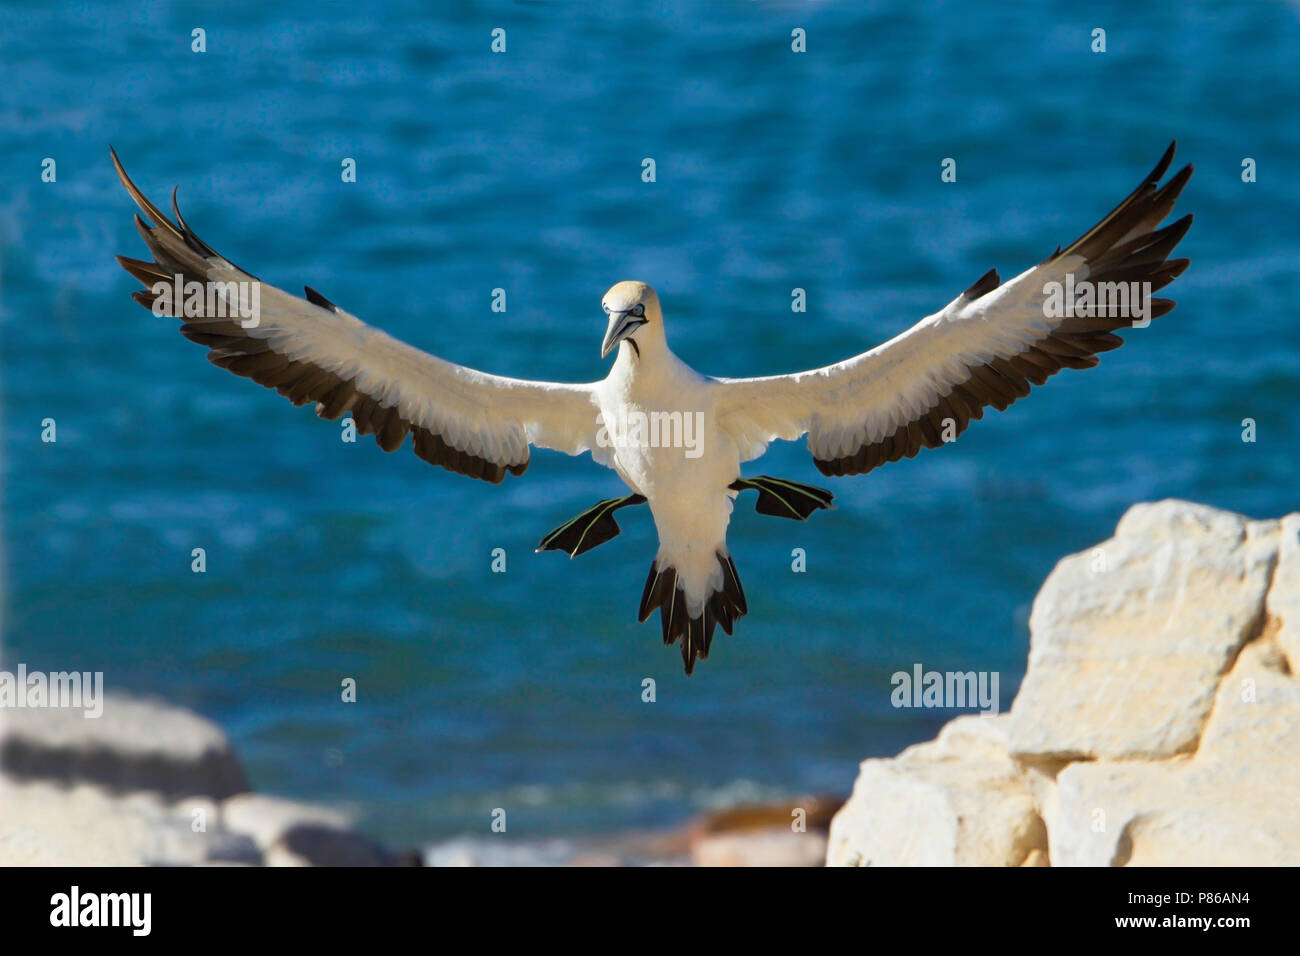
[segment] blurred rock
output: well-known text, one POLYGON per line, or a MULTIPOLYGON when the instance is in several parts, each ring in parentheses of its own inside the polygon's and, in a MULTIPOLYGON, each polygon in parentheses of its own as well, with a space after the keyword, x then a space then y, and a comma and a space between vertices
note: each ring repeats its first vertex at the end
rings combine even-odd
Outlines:
POLYGON ((198 830, 189 804, 170 805, 154 794, 115 795, 92 785, 68 787, 41 782, 21 783, 0 778, 0 866, 92 866, 193 865, 216 862, 260 864, 263 858, 251 839, 226 832, 214 821, 203 820, 204 829, 198 830))
POLYGON ((620 866, 647 861, 643 858, 625 856, 616 846, 623 841, 621 837, 607 845, 603 839, 581 844, 564 839, 548 838, 531 838, 519 839, 501 833, 488 836, 461 836, 429 846, 425 851, 423 865, 432 867, 543 867, 592 866, 620 866))
POLYGON ((696 866, 719 867, 803 867, 825 865, 827 842, 825 831, 794 832, 787 826, 732 832, 702 837, 692 847, 692 863, 696 866))
POLYGON ((1186 502, 1167 501, 1131 508, 1107 543, 1059 562, 1033 605, 1029 670, 1008 716, 963 716, 949 723, 936 740, 910 748, 894 759, 864 761, 852 798, 832 822, 827 864, 1134 865, 1295 865, 1300 862, 1300 685, 1294 665, 1300 646, 1300 514, 1266 523, 1186 502))
POLYGON ((698 866, 751 866, 784 867, 822 866, 826 857, 826 829, 842 801, 828 796, 810 796, 788 802, 736 807, 711 813, 690 826, 687 832, 692 864, 698 866))
POLYGON ((341 866, 418 864, 418 857, 399 858, 353 830, 347 818, 326 808, 249 793, 243 770, 222 730, 203 717, 170 704, 106 693, 102 717, 87 719, 79 709, 0 709, 0 866, 242 865, 324 865, 341 866))
POLYGON ((828 795, 809 795, 794 800, 773 803, 741 805, 711 812, 692 824, 691 830, 696 833, 713 833, 781 826, 788 828, 797 821, 806 829, 827 829, 834 815, 843 804, 843 799, 828 795))
POLYGON ((248 789, 246 776, 224 733, 215 724, 196 713, 164 703, 110 692, 104 694, 103 712, 99 718, 86 718, 81 710, 53 708, 6 708, 0 728, 0 772, 12 780, 69 784, 91 783, 116 792, 152 791, 171 798, 201 794, 219 800, 248 789))
POLYGON ((332 810, 291 800, 256 794, 242 794, 225 802, 222 807, 223 821, 229 830, 249 836, 262 852, 268 866, 381 866, 396 865, 396 859, 372 841, 351 829, 351 822, 347 817, 332 810))

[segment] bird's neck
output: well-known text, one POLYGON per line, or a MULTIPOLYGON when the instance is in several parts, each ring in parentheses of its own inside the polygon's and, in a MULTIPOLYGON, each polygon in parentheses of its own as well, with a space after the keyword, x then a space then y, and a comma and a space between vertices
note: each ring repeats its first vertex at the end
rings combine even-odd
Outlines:
POLYGON ((665 398, 675 390, 677 384, 689 371, 677 356, 672 354, 662 336, 649 336, 643 341, 633 342, 625 341, 619 343, 619 355, 610 371, 610 375, 623 383, 630 395, 656 395, 660 398, 665 398))
POLYGON ((624 340, 619 346, 619 352, 611 372, 629 381, 635 380, 647 383, 671 376, 679 361, 668 348, 662 336, 647 336, 641 341, 624 340))

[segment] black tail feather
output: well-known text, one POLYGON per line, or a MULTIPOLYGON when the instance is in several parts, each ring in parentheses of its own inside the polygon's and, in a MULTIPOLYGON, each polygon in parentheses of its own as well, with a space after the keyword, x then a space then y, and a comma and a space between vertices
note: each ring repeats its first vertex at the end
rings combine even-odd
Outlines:
POLYGON ((692 674, 696 659, 707 659, 716 626, 721 625, 725 633, 732 634, 735 621, 747 613, 747 603, 734 563, 730 556, 720 551, 717 555, 723 577, 721 589, 713 592, 706 601, 702 615, 691 617, 687 611, 685 594, 674 567, 657 568, 657 561, 653 562, 645 584, 637 619, 643 623, 657 608, 660 612, 664 645, 670 645, 679 640, 686 675, 692 674))
POLYGON ((814 511, 832 508, 833 494, 827 490, 797 482, 765 476, 759 476, 749 479, 739 478, 729 486, 736 491, 754 489, 760 493, 755 509, 758 513, 798 520, 806 520, 814 511))

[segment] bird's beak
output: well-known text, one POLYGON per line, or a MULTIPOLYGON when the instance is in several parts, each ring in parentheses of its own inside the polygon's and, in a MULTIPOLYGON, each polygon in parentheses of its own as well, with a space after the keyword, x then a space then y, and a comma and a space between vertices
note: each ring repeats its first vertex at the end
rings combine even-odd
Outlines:
POLYGON ((629 311, 611 312, 608 328, 601 347, 601 358, 605 357, 622 341, 632 334, 640 325, 645 324, 645 319, 636 317, 629 311))

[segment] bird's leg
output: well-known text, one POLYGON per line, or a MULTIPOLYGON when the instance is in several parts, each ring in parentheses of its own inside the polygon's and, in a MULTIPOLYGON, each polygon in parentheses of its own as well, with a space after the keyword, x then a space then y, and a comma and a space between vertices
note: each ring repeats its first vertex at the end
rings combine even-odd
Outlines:
POLYGON ((805 520, 816 510, 832 508, 833 494, 829 491, 793 481, 765 476, 759 476, 752 478, 738 478, 729 488, 738 491, 753 489, 759 492, 756 508, 757 513, 788 518, 794 520, 805 520))
POLYGON ((621 533, 612 513, 625 506, 644 504, 647 499, 638 493, 618 498, 605 499, 546 534, 539 543, 535 551, 561 550, 574 557, 611 539, 621 533))

